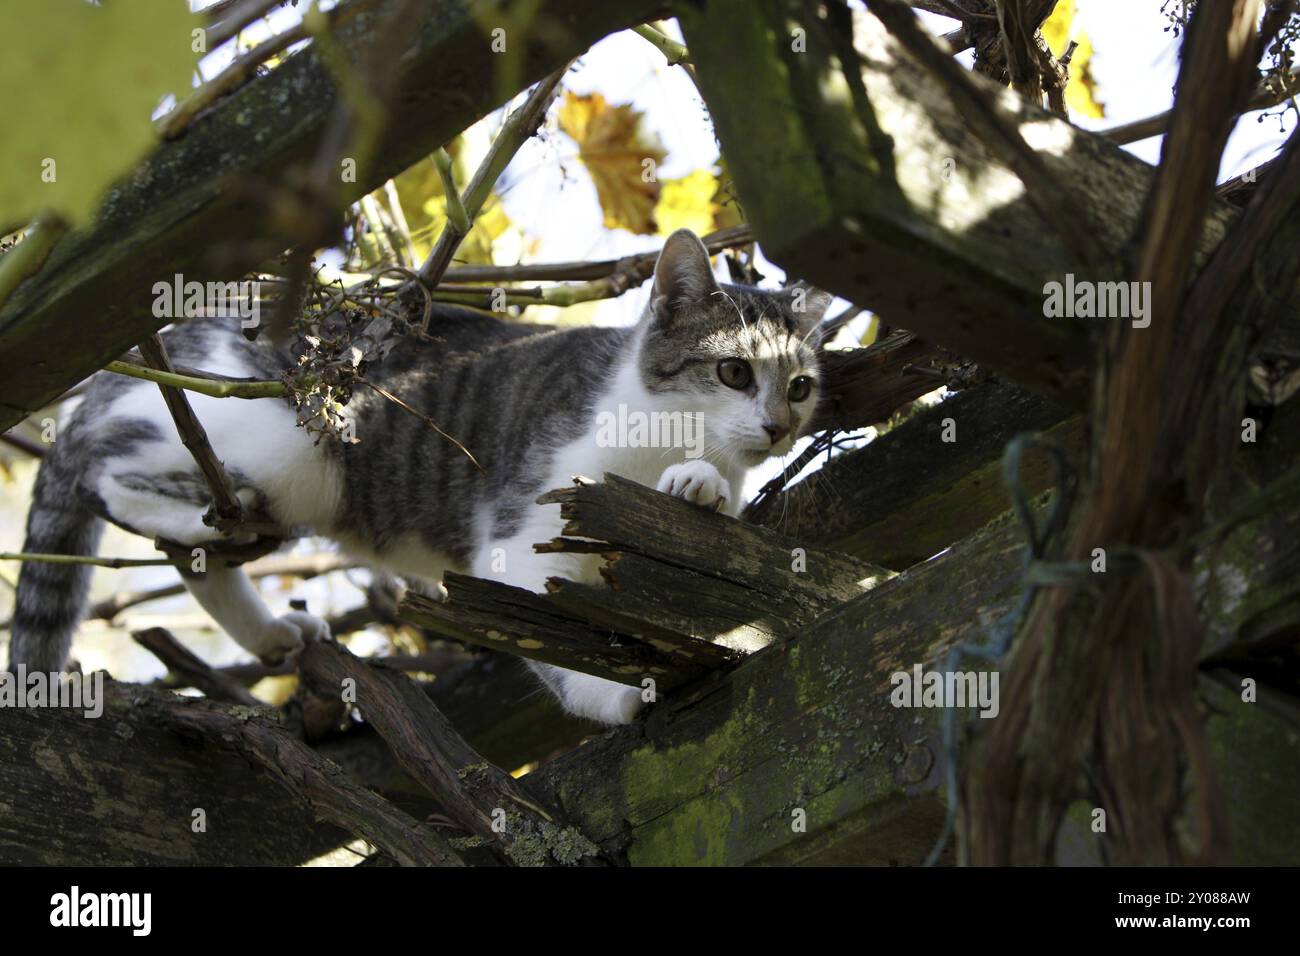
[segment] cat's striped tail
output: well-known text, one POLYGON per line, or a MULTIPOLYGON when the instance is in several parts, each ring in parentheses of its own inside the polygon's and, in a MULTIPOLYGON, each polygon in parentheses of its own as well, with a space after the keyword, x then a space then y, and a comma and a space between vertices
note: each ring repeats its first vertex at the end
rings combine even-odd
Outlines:
MULTIPOLYGON (((29 671, 60 671, 66 665, 74 635, 84 613, 92 570, 89 565, 24 561, 20 571, 11 630, 9 670, 14 673, 21 664, 29 671)), ((64 433, 42 461, 36 481, 27 523, 24 552, 92 556, 96 553, 104 522, 85 505, 77 490, 82 462, 64 433)))

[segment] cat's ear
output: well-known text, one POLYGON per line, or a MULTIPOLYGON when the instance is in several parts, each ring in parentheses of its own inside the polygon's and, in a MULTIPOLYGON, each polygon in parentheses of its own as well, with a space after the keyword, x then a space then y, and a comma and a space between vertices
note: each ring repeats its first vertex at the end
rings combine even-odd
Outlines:
POLYGON ((707 250, 701 241, 691 230, 683 228, 677 230, 668 237, 656 263, 651 303, 653 314, 659 318, 668 318, 683 309, 701 305, 707 302, 719 289, 711 268, 707 250))
POLYGON ((790 310, 799 333, 805 335, 821 323, 829 306, 834 298, 832 294, 812 286, 800 280, 787 288, 786 292, 790 298, 790 310))

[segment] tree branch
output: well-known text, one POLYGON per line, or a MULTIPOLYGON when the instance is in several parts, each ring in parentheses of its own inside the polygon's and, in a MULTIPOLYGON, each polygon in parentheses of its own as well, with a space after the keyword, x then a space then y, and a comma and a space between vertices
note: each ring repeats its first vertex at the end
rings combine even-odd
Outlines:
MULTIPOLYGON (((560 84, 569 67, 568 63, 539 82, 519 109, 512 113, 496 137, 461 198, 461 204, 470 222, 478 215, 496 182, 525 141, 535 134, 558 91, 560 84)), ((466 233, 460 233, 449 217, 437 242, 419 271, 420 282, 427 288, 435 287, 441 280, 466 233)), ((428 311, 421 328, 428 330, 428 311)))
POLYGON ((998 112, 998 108, 972 81, 966 70, 935 42, 903 0, 873 0, 871 9, 897 39, 940 83, 982 143, 1020 178, 1029 200, 1039 212, 1045 224, 1054 230, 1085 266, 1101 271, 1108 259, 1098 241, 1096 229, 1089 216, 1060 184, 1037 152, 1030 148, 1018 131, 998 112))
MULTIPOLYGON (((159 388, 170 412, 184 447, 189 451, 205 480, 213 497, 213 515, 212 526, 223 535, 232 534, 244 520, 244 508, 235 491, 233 482, 215 453, 203 427, 182 391, 172 386, 160 384, 159 388)), ((167 352, 160 336, 156 334, 139 345, 143 358, 159 372, 174 374, 167 352)))
POLYGON ((203 692, 209 699, 255 707, 261 704, 241 683, 216 671, 177 641, 173 635, 163 627, 153 627, 132 633, 132 639, 155 655, 167 668, 171 679, 181 685, 195 688, 203 692))
POLYGON ((1154 314, 1148 328, 1112 322, 1095 401, 1093 467, 1088 493, 1070 519, 1065 558, 1087 569, 1098 553, 1128 553, 1138 571, 1096 577, 1076 585, 1042 589, 1025 618, 1003 690, 1003 713, 964 762, 965 832, 970 858, 975 864, 1042 863, 1050 860, 1062 816, 1085 769, 1095 791, 1089 795, 1123 824, 1112 852, 1120 863, 1176 863, 1185 855, 1173 821, 1185 810, 1191 815, 1195 859, 1206 862, 1226 859, 1225 807, 1211 765, 1195 695, 1196 659, 1203 629, 1185 566, 1188 540, 1204 511, 1182 468, 1203 414, 1224 396, 1184 393, 1195 380, 1172 371, 1179 365, 1200 366, 1203 349, 1235 320, 1225 312, 1213 317, 1214 331, 1191 351, 1193 313, 1182 307, 1224 143, 1248 92, 1256 58, 1255 28, 1260 10, 1258 0, 1228 0, 1197 6, 1184 46, 1173 121, 1139 231, 1137 278, 1150 283, 1154 314), (1188 411, 1175 427, 1162 429, 1173 407, 1188 411), (1147 728, 1139 741, 1132 728, 1147 728))
POLYGON ((178 698, 173 705, 156 709, 158 719, 174 730, 199 736, 209 744, 225 749, 232 749, 261 766, 295 798, 322 819, 364 838, 405 866, 464 866, 460 856, 436 833, 366 787, 353 781, 337 766, 259 715, 233 716, 203 699, 178 698))
POLYGON ((336 694, 348 681, 355 689, 357 703, 367 721, 382 736, 405 771, 428 790, 457 824, 493 845, 499 845, 509 859, 519 865, 574 864, 597 854, 597 848, 575 831, 560 824, 557 812, 540 807, 511 776, 485 760, 464 741, 429 698, 407 676, 384 668, 381 663, 366 663, 335 643, 319 643, 308 646, 299 659, 302 672, 320 690, 336 694))
MULTIPOLYGON (((42 271, 22 282, 0 308, 0 381, 7 383, 0 401, 0 429, 6 429, 109 362, 170 320, 153 315, 155 281, 178 273, 208 282, 234 279, 278 257, 292 241, 266 199, 288 182, 297 182, 319 151, 341 99, 329 71, 310 47, 212 105, 176 139, 165 141, 111 189, 96 220, 57 243, 42 271)), ((408 34, 409 48, 384 71, 397 84, 382 141, 369 168, 362 168, 339 202, 351 202, 420 159, 499 105, 513 90, 466 82, 466 77, 490 75, 501 62, 470 7, 420 0, 421 28, 408 34)), ((659 12, 659 0, 540 0, 529 30, 517 35, 521 84, 532 82, 574 58, 607 33, 642 22, 659 12)), ((338 31, 338 39, 351 57, 369 38, 355 20, 338 31)))
MULTIPOLYGON (((1165 133, 1173 116, 1173 109, 1156 115, 1101 131, 1101 135, 1119 144, 1128 144, 1165 133)), ((1292 71, 1282 83, 1266 80, 1260 82, 1238 115, 1274 106, 1294 96, 1300 86, 1300 69, 1292 71)))

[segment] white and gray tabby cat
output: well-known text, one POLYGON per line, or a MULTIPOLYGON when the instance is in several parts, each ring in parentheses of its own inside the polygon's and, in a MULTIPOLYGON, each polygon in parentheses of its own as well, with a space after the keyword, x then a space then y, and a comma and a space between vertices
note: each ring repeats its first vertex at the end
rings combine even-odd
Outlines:
MULTIPOLYGON (((534 503, 541 491, 569 485, 574 474, 599 478, 607 471, 734 516, 745 472, 770 456, 786 454, 811 417, 817 400, 816 329, 830 297, 815 290, 767 291, 715 282, 703 243, 686 229, 668 238, 656 264, 651 301, 635 328, 572 328, 522 337, 528 328, 485 320, 446 308, 434 318, 443 346, 403 341, 366 376, 428 416, 473 452, 486 474, 421 420, 367 389, 359 389, 347 409, 360 442, 348 446, 326 438, 316 445, 285 402, 220 400, 190 393, 189 399, 244 501, 297 533, 327 536, 359 560, 434 588, 449 568, 540 592, 551 575, 599 583, 598 556, 535 553, 532 545, 560 535, 559 506, 534 503), (704 425, 703 455, 689 459, 684 448, 609 447, 596 439, 596 416, 622 405, 633 411, 694 413, 704 425)), ((190 545, 211 541, 215 534, 202 520, 211 498, 154 385, 105 373, 97 376, 41 467, 28 520, 25 551, 95 554, 104 518, 134 532, 190 545)), ((63 668, 87 598, 88 567, 27 562, 21 570, 12 633, 10 668, 49 671, 63 668)), ((217 623, 246 650, 265 659, 284 656, 327 634, 325 623, 302 611, 272 616, 242 569, 211 561, 205 573, 184 576, 186 587, 217 623)), ((288 351, 246 340, 230 320, 192 320, 164 336, 174 361, 231 376, 273 378, 293 363, 288 351)), ((606 723, 627 723, 641 706, 640 689, 545 665, 532 665, 568 711, 606 723)))

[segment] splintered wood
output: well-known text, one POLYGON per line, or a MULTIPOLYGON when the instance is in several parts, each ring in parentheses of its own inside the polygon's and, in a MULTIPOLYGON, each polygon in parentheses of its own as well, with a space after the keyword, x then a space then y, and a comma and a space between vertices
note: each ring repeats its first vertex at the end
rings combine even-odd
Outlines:
POLYGON ((548 491, 537 500, 543 505, 559 505, 565 524, 562 537, 536 544, 539 551, 601 555, 603 584, 591 584, 553 577, 544 596, 494 581, 451 574, 444 580, 448 597, 442 603, 412 592, 398 610, 406 620, 450 637, 635 686, 648 678, 667 688, 740 661, 749 654, 810 625, 817 618, 890 577, 890 571, 698 507, 610 474, 604 483, 548 491))

